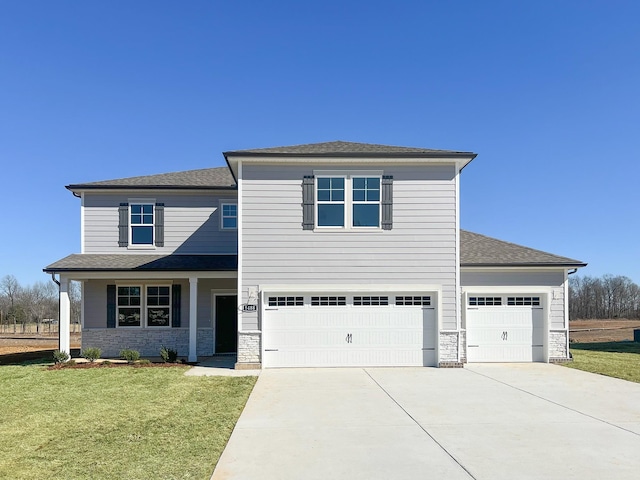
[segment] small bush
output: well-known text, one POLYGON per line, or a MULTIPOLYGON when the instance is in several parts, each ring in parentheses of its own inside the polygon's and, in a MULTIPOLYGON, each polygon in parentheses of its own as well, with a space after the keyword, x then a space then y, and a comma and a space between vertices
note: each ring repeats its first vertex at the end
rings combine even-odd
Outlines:
POLYGON ((70 358, 69 354, 63 351, 57 350, 56 349, 53 353, 53 357, 56 364, 59 364, 68 362, 70 358))
POLYGON ((173 349, 169 347, 162 346, 160 350, 160 356, 163 362, 168 363, 176 363, 178 354, 177 350, 173 349))
POLYGON ((96 347, 89 347, 91 348, 86 348, 82 350, 81 355, 83 357, 89 361, 91 363, 95 362, 95 360, 99 359, 101 355, 101 349, 96 347))
POLYGON ((148 359, 143 359, 139 360, 138 364, 143 365, 147 365, 151 364, 151 361, 148 359))
POLYGON ((136 350, 132 349, 124 349, 120 351, 120 357, 125 360, 129 363, 133 363, 139 360, 140 358, 140 352, 136 350))

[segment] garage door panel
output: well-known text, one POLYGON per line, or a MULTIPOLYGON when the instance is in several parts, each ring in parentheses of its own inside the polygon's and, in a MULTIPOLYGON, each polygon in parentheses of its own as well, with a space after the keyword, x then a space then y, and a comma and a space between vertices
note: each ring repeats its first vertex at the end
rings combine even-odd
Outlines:
MULTIPOLYGON (((540 307, 527 305, 523 306, 507 305, 503 298, 503 305, 468 307, 466 319, 467 327, 467 358, 469 362, 521 362, 544 361, 544 344, 546 336, 544 326, 544 310, 540 307)), ((496 299, 502 298, 497 296, 491 298, 496 299)))
POLYGON ((435 364, 436 322, 434 308, 417 305, 393 305, 363 306, 350 304, 343 306, 320 306, 307 304, 303 307, 265 308, 262 327, 264 351, 263 363, 264 367, 345 366, 418 366, 435 364))

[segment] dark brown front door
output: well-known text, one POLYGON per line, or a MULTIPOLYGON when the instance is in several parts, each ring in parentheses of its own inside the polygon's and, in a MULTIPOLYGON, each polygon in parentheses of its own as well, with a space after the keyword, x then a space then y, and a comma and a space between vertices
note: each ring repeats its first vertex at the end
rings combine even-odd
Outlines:
POLYGON ((237 295, 215 295, 215 353, 233 353, 237 352, 237 295))

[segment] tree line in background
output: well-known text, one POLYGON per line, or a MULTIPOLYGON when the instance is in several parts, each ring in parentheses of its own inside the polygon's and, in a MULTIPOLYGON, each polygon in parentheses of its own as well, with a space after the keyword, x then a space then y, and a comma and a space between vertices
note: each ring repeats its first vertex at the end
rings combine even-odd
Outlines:
MULTIPOLYGON (((59 300, 58 287, 53 281, 37 282, 32 285, 22 286, 13 275, 6 275, 0 279, 0 331, 5 332, 22 333, 26 331, 27 325, 31 324, 36 326, 36 332, 50 331, 52 324, 57 325, 59 318, 59 300)), ((80 309, 81 297, 79 284, 71 281, 69 290, 71 313, 71 323, 80 323, 80 309)), ((57 331, 57 327, 53 329, 57 331)))
POLYGON ((604 275, 600 277, 569 277, 569 319, 608 319, 621 318, 635 319, 640 318, 640 287, 627 277, 623 276, 604 275))

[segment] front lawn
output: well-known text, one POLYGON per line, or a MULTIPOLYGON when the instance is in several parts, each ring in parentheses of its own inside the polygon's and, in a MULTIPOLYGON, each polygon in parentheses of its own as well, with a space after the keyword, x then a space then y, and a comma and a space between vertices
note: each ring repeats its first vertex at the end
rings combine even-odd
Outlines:
POLYGON ((43 365, 0 366, 1 417, 0 440, 0 478, 25 479, 41 478, 54 479, 209 479, 251 391, 256 377, 184 377, 185 367, 159 368, 139 368, 127 367, 86 369, 46 370, 43 365))
POLYGON ((573 362, 567 363, 567 367, 578 369, 640 383, 640 343, 625 341, 619 342, 583 343, 574 343, 569 346, 573 357, 573 362))

